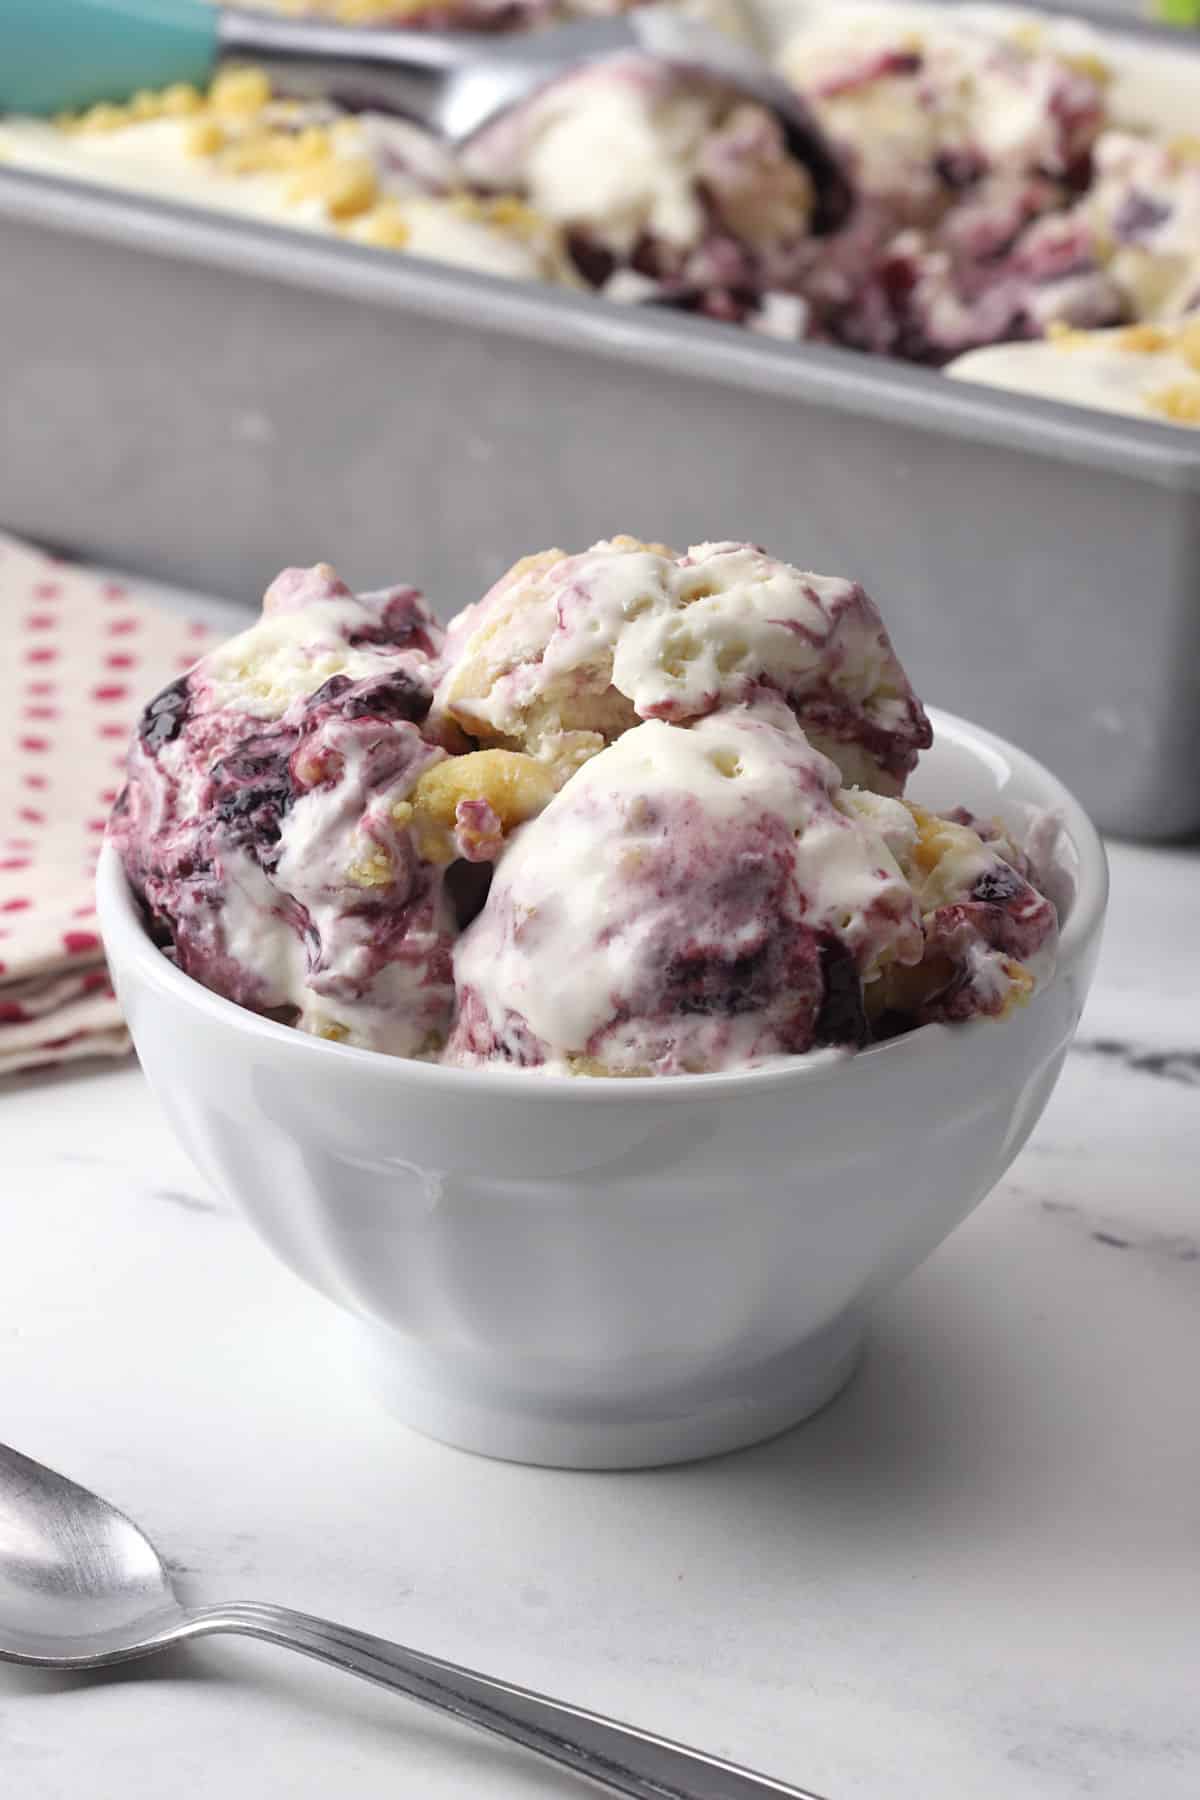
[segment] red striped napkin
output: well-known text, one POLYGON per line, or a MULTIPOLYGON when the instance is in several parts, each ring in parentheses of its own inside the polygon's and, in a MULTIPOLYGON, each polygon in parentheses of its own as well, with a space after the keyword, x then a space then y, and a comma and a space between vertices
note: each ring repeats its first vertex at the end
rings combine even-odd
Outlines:
POLYGON ((129 585, 52 557, 0 534, 0 917, 0 1075, 85 1057, 124 1055, 131 1047, 104 966, 92 894, 95 865, 109 808, 121 783, 125 745, 144 701, 199 656, 213 636, 207 627, 154 608, 129 585))

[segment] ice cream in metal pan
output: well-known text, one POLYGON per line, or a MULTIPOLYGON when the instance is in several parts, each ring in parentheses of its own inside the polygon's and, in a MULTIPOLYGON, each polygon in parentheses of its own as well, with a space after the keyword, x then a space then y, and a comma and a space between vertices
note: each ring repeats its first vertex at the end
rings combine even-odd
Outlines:
MULTIPOLYGON (((207 93, 179 84, 54 124, 14 117, 0 123, 0 155, 16 165, 143 189, 505 275, 594 291, 611 300, 673 307, 786 338, 829 342, 936 366, 984 345, 1044 338, 1053 328, 1093 329, 1186 316, 1200 299, 1200 205, 1194 139, 1147 113, 1100 37, 1005 9, 855 3, 777 9, 775 75, 730 37, 702 31, 682 10, 653 7, 529 34, 535 14, 488 15, 500 36, 396 32, 397 8, 331 9, 377 26, 362 42, 409 44, 420 74, 409 111, 437 133, 378 111, 369 82, 359 90, 286 55, 221 75, 207 93), (488 56, 499 86, 476 83, 454 117, 429 99, 449 68, 488 56), (579 51, 570 73, 549 79, 570 52, 579 51)), ((758 25, 708 1, 701 10, 730 31, 753 36, 758 25)), ((265 19, 254 30, 349 35, 335 26, 265 19)), ((415 11, 416 25, 481 24, 476 14, 415 11)), ((1103 405, 1103 388, 1075 398, 1103 405)))

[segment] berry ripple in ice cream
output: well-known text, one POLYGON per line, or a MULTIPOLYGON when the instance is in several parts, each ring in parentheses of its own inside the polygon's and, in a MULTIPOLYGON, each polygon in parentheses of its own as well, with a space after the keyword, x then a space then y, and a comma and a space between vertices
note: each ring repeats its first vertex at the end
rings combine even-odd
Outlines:
POLYGON ((445 870, 450 861, 440 768, 448 754, 425 726, 441 655, 442 633, 417 590, 404 586, 356 597, 326 568, 286 571, 267 592, 262 621, 206 657, 148 706, 130 754, 128 784, 115 809, 112 832, 154 925, 184 971, 234 1000, 317 1033, 406 1056, 427 1053, 442 1043, 454 1006, 450 956, 457 925, 445 870))
POLYGON ((804 285, 815 333, 855 347, 935 364, 978 343, 1040 335, 1052 318, 1082 325, 1104 325, 1126 316, 1121 293, 1095 262, 1089 233, 1069 211, 1089 177, 1091 151, 1106 121, 1105 72, 1095 57, 1071 57, 927 7, 850 4, 816 12, 783 47, 780 62, 849 164, 860 200, 848 226, 815 253, 804 285))
POLYGON ((868 1038, 860 977, 875 976, 888 960, 920 961, 923 939, 912 893, 878 831, 839 808, 837 767, 812 747, 781 700, 765 697, 680 726, 653 719, 638 725, 586 763, 540 816, 521 833, 499 867, 486 907, 463 936, 455 957, 460 1010, 446 1060, 548 1065, 586 1073, 649 1074, 720 1068, 831 1044, 860 1044, 868 1038))
POLYGON ((266 593, 262 620, 202 660, 145 708, 109 831, 158 942, 186 973, 239 1004, 320 1036, 402 1056, 593 1075, 682 1074, 862 1046, 921 1024, 1005 1013, 1048 977, 1053 961, 1057 916, 1005 826, 926 812, 899 797, 931 730, 873 604, 856 583, 804 573, 745 543, 704 544, 684 554, 618 537, 572 557, 555 550, 525 559, 443 632, 420 593, 404 585, 355 597, 327 566, 284 572, 266 593))
POLYGON ((629 538, 615 538, 574 557, 553 550, 521 561, 450 628, 451 660, 434 705, 480 741, 509 743, 568 766, 643 718, 685 722, 747 698, 761 686, 783 695, 816 747, 834 759, 846 780, 897 793, 931 739, 929 726, 873 603, 858 583, 802 572, 751 545, 729 542, 697 545, 683 555, 629 538))
POLYGON ((813 178, 787 148, 782 128, 772 113, 688 72, 641 54, 611 58, 561 77, 477 136, 461 157, 465 175, 482 187, 521 192, 538 217, 561 229, 580 277, 612 299, 654 301, 774 330, 766 297, 793 289, 787 336, 800 336, 806 315, 795 292, 796 277, 808 259, 814 204, 813 178))

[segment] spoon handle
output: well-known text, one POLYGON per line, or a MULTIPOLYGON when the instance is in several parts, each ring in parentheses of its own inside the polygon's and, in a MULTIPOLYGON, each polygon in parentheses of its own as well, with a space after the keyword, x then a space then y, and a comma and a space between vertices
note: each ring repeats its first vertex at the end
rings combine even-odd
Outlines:
POLYGON ((295 1650, 407 1696, 522 1746, 632 1800, 785 1800, 819 1800, 813 1794, 591 1712, 370 1635, 282 1607, 242 1602, 189 1615, 187 1636, 227 1631, 251 1636, 295 1650))

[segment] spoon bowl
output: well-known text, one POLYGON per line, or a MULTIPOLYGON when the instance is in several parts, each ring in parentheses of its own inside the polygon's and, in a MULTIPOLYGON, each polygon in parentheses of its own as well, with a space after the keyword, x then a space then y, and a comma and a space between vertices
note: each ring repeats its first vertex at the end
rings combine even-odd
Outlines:
POLYGON ((152 1638, 185 1618, 160 1557, 139 1527, 100 1497, 8 1447, 0 1446, 0 1653, 15 1660, 58 1666, 93 1666, 134 1641, 152 1638))

